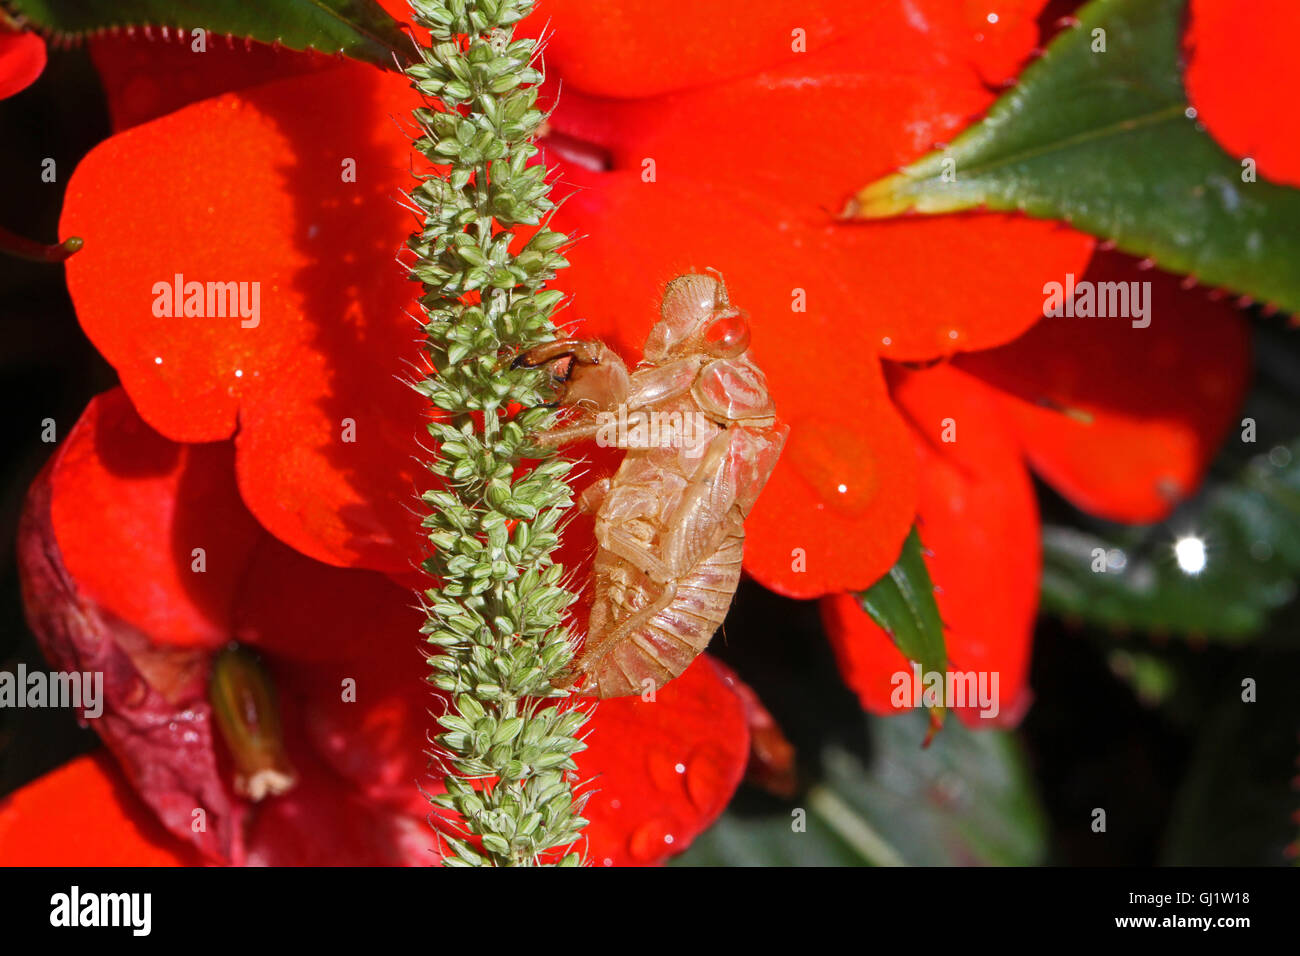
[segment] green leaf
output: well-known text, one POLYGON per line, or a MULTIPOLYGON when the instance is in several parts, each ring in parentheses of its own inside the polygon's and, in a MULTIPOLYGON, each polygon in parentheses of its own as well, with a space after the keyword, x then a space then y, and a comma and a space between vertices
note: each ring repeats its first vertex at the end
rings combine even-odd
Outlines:
POLYGON ((1185 0, 1096 0, 1079 12, 1080 26, 1062 32, 1039 61, 1026 68, 1017 86, 995 103, 987 117, 940 150, 863 190, 845 213, 849 217, 885 218, 907 211, 945 213, 982 207, 1065 221, 1081 230, 1115 242, 1122 251, 1151 258, 1168 271, 1189 274, 1208 284, 1225 287, 1296 313, 1300 308, 1300 191, 1263 181, 1243 182, 1243 164, 1223 151, 1189 112, 1178 61, 1185 0), (1097 30, 1104 30, 1105 52, 1093 52, 1097 30))
POLYGON ((840 744, 827 744, 822 751, 823 778, 791 804, 772 806, 758 816, 730 809, 673 864, 747 866, 782 865, 1038 865, 1046 854, 1046 823, 1019 745, 1011 732, 971 731, 955 721, 928 749, 920 746, 926 719, 917 712, 900 716, 867 720, 872 756, 868 763, 840 744), (801 832, 794 827, 801 810, 807 827, 801 832))
POLYGON ((268 3, 251 3, 246 0, 114 0, 110 3, 93 0, 7 0, 7 6, 43 33, 62 39, 79 37, 113 28, 136 27, 170 28, 189 31, 200 28, 214 34, 250 38, 267 44, 276 43, 294 50, 314 49, 328 54, 338 53, 388 69, 396 69, 410 61, 415 48, 400 26, 375 0, 278 0, 268 3))
MULTIPOLYGON (((923 548, 917 529, 913 527, 905 541, 898 560, 887 574, 858 596, 861 606, 888 635, 905 656, 921 665, 924 672, 946 673, 947 661, 942 622, 934 597, 934 588, 924 561, 923 548)), ((935 727, 942 723, 943 708, 934 708, 932 715, 935 727)))
POLYGON ((1118 528, 1104 535, 1056 526, 1044 528, 1043 609, 1106 627, 1200 636, 1232 643, 1248 640, 1264 628, 1271 612, 1289 602, 1296 593, 1295 579, 1300 576, 1300 439, 1256 455, 1232 480, 1212 483, 1198 500, 1163 524, 1134 529, 1118 528), (1200 539, 1205 549, 1204 570, 1191 574, 1180 565, 1175 546, 1183 538, 1200 539))

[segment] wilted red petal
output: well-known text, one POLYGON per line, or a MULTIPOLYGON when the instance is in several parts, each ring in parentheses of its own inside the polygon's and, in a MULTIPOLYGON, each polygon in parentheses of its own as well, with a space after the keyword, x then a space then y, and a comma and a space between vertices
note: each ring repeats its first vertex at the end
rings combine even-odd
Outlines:
POLYGON ((130 789, 107 753, 79 757, 0 800, 0 860, 7 866, 99 866, 104 867, 197 865, 203 861, 199 854, 166 832, 151 812, 130 789))
POLYGON ((412 455, 426 405, 397 379, 404 357, 418 358, 418 328, 404 313, 413 292, 393 258, 412 226, 398 202, 397 190, 408 182, 409 149, 389 116, 406 114, 412 104, 404 79, 356 64, 205 101, 109 139, 86 157, 70 183, 63 227, 87 240, 67 276, 83 327, 117 369, 143 418, 174 441, 209 441, 230 436, 238 419, 238 477, 244 499, 265 527, 298 550, 326 562, 401 572, 418 541, 407 506, 414 494, 412 455), (244 282, 250 304, 254 281, 260 284, 259 317, 155 317, 155 284, 169 285, 179 273, 188 282, 244 282), (302 103, 328 104, 328 123, 302 103), (344 181, 349 161, 355 161, 356 182, 344 181))
POLYGON ((1190 99, 1210 133, 1233 157, 1254 159, 1260 176, 1292 186, 1300 186, 1300 111, 1296 105, 1300 97, 1300 64, 1295 55, 1295 42, 1300 33, 1300 5, 1291 0, 1259 0, 1245 5, 1235 0, 1192 0, 1185 42, 1188 58, 1185 81, 1190 99))
POLYGON ((171 833, 201 849, 210 860, 241 860, 243 806, 233 798, 217 767, 211 709, 207 701, 207 656, 202 650, 156 646, 148 636, 104 609, 84 592, 64 564, 51 522, 51 468, 47 468, 31 489, 19 526, 19 569, 27 618, 46 658, 60 671, 103 675, 95 714, 84 697, 83 713, 113 753, 131 785, 171 833), (196 811, 202 811, 202 827, 195 828, 196 811))
POLYGON ((698 658, 683 675, 659 690, 653 702, 632 697, 601 701, 589 726, 588 749, 576 757, 583 779, 594 777, 591 796, 583 815, 591 821, 584 832, 591 861, 596 865, 644 865, 658 863, 684 849, 723 811, 744 773, 749 751, 749 737, 743 704, 706 657, 698 658))
POLYGON ((210 34, 204 38, 204 50, 195 50, 193 34, 174 34, 168 38, 138 32, 132 35, 104 35, 91 38, 88 45, 106 96, 114 129, 121 131, 206 98, 295 75, 338 66, 338 60, 313 51, 300 52, 210 34))
POLYGON ((26 88, 40 75, 46 65, 46 50, 44 42, 37 34, 29 32, 10 32, 0 29, 0 99, 7 98, 26 88))
POLYGON ((1150 282, 1149 327, 1133 328, 1131 318, 1046 317, 1021 339, 999 349, 962 356, 956 364, 1010 394, 1007 403, 1030 462, 1045 479, 1080 508, 1111 520, 1135 522, 1157 521, 1195 490, 1209 461, 1239 409, 1249 377, 1249 326, 1231 304, 1210 302, 1204 290, 1182 291, 1177 277, 1155 271, 1139 271, 1128 257, 1110 254, 1097 257, 1084 279, 1093 282, 1150 282), (1092 418, 1087 423, 1062 412, 1076 411, 1092 418))
POLYGON ((231 638, 231 603, 252 549, 261 532, 241 501, 233 477, 233 447, 228 443, 180 446, 157 434, 139 418, 125 393, 117 388, 94 399, 60 448, 47 475, 51 490, 50 517, 52 532, 69 573, 86 597, 163 645, 218 647, 231 638))

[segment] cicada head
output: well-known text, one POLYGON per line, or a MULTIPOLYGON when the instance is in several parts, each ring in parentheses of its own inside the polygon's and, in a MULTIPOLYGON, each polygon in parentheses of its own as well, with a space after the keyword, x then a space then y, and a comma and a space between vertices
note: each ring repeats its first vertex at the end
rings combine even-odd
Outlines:
POLYGON ((749 327, 742 314, 729 301, 725 284, 720 275, 686 274, 668 282, 661 304, 661 318, 648 335, 644 350, 644 359, 655 364, 699 352, 718 358, 733 358, 743 353, 749 346, 749 327))

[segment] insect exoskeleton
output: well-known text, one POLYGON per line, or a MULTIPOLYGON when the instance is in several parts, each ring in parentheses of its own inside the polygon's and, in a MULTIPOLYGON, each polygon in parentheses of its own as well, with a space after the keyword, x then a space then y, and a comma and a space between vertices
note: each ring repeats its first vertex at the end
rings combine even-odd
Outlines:
POLYGON ((560 403, 575 410, 576 416, 533 438, 538 447, 552 447, 592 438, 627 450, 618 472, 586 489, 578 505, 595 514, 594 598, 586 637, 564 685, 601 698, 644 694, 679 676, 708 644, 726 614, 740 579, 745 520, 778 460, 789 427, 778 423, 764 376, 749 356, 750 329, 742 313, 731 304, 721 275, 686 274, 667 283, 658 320, 645 340, 643 362, 630 372, 620 357, 597 340, 563 339, 534 348, 515 358, 515 366, 551 366, 560 403))

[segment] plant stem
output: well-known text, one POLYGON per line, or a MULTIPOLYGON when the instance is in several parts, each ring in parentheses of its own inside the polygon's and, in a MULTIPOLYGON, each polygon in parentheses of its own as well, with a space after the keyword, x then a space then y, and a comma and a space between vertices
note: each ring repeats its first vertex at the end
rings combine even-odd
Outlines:
POLYGON ((413 113, 422 133, 414 144, 437 168, 411 195, 424 215, 423 229, 408 242, 415 256, 412 276, 422 282, 427 353, 434 372, 416 386, 441 414, 429 427, 438 455, 428 466, 440 485, 422 497, 429 510, 423 521, 433 551, 423 566, 435 583, 423 594, 427 617, 423 632, 439 652, 430 657, 431 683, 451 696, 455 708, 440 718, 436 742, 451 772, 433 803, 459 818, 443 861, 449 865, 580 864, 580 854, 567 851, 584 827, 574 759, 587 714, 568 705, 566 691, 557 690, 573 654, 563 615, 576 598, 563 584, 563 568, 553 561, 561 518, 573 504, 568 461, 552 456, 528 471, 521 463, 538 455, 527 439, 554 419, 544 404, 545 373, 510 367, 515 355, 558 336, 551 317, 562 296, 544 286, 566 262, 559 251, 569 240, 545 224, 554 207, 533 140, 544 116, 536 107, 535 40, 513 38, 513 26, 531 12, 532 0, 410 0, 416 24, 430 29, 432 41, 406 73, 429 104, 413 113))

